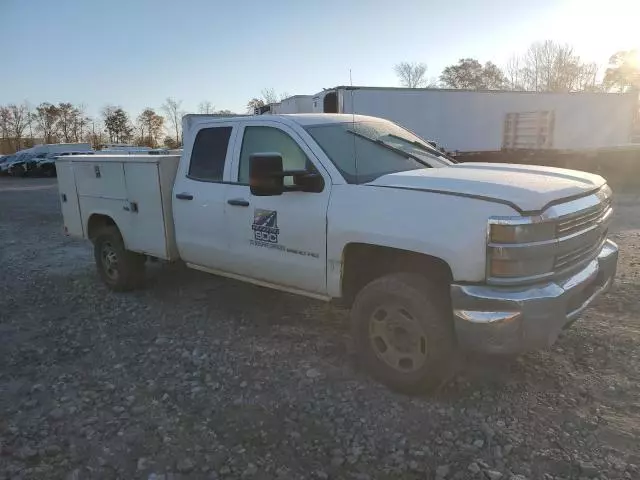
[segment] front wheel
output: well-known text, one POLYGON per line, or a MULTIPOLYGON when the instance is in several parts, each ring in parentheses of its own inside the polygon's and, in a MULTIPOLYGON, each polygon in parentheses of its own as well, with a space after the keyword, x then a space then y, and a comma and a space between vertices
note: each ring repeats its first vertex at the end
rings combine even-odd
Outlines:
POLYGON ((360 361, 374 377, 394 390, 409 393, 424 391, 439 385, 449 373, 455 347, 455 337, 447 293, 442 287, 420 275, 407 273, 397 273, 378 278, 367 285, 358 293, 351 311, 353 336, 360 361))
POLYGON ((94 255, 98 273, 103 282, 110 288, 115 291, 128 291, 140 287, 144 283, 145 265, 145 256, 126 250, 122 238, 118 229, 113 227, 106 227, 96 236, 94 244, 94 255))

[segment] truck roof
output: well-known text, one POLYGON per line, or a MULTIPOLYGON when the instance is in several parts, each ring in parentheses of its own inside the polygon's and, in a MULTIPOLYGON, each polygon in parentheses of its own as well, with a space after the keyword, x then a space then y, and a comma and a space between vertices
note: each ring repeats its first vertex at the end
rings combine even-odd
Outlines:
POLYGON ((335 123, 346 123, 356 121, 356 122, 381 120, 380 118, 363 115, 341 114, 313 113, 300 113, 296 114, 279 114, 267 115, 263 118, 274 117, 279 117, 291 120, 301 125, 311 125, 335 123))
POLYGON ((266 120, 273 119, 280 119, 286 121, 283 123, 292 122, 303 126, 323 124, 371 121, 379 121, 383 119, 375 117, 363 115, 341 114, 313 113, 297 113, 295 114, 275 114, 257 115, 253 116, 249 115, 243 115, 224 117, 214 115, 192 114, 188 114, 183 117, 186 125, 190 125, 193 120, 205 118, 208 120, 217 120, 223 122, 233 122, 256 119, 266 120))

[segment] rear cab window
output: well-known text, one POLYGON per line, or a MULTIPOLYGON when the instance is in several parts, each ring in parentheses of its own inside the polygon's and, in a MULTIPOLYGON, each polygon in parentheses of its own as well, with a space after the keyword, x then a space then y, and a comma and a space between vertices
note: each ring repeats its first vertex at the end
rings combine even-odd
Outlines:
POLYGON ((226 157, 232 130, 232 126, 220 126, 203 128, 197 133, 192 150, 187 177, 193 180, 213 182, 222 182, 226 157))

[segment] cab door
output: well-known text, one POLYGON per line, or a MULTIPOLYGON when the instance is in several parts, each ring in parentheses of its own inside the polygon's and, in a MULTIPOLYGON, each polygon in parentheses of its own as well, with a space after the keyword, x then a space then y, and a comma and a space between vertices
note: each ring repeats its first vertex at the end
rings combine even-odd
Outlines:
MULTIPOLYGON (((238 135, 231 176, 232 180, 226 191, 226 215, 229 240, 228 245, 232 272, 249 278, 321 295, 326 294, 326 231, 327 211, 331 186, 330 178, 301 136, 290 127, 276 121, 269 122, 261 121, 246 121, 238 135), (297 192, 286 192, 279 196, 252 196, 249 186, 249 158, 252 153, 276 152, 282 154, 284 170, 298 170, 305 169, 320 173, 324 180, 324 189, 319 193, 297 192)), ((285 179, 285 185, 292 185, 292 178, 285 179)))
POLYGON ((227 122, 212 122, 195 126, 193 131, 185 132, 184 143, 192 147, 185 149, 177 174, 173 190, 172 204, 176 241, 180 256, 186 263, 196 266, 225 270, 228 265, 228 231, 225 217, 226 193, 237 123, 227 122))

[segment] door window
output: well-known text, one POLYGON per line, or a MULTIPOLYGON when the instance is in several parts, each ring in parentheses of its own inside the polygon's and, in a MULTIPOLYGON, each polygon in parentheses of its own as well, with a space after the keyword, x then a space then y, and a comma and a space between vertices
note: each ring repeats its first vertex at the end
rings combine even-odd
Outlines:
MULTIPOLYGON (((283 162, 283 168, 286 170, 312 170, 313 166, 295 140, 286 133, 276 128, 270 127, 255 126, 245 128, 241 152, 238 179, 239 183, 249 184, 249 156, 256 153, 278 153, 282 156, 283 162)), ((293 181, 292 177, 285 177, 284 180, 285 185, 292 185, 293 181)))
POLYGON ((214 127, 202 129, 197 133, 191 155, 188 177, 194 180, 215 182, 219 182, 223 180, 224 166, 232 127, 214 127))

